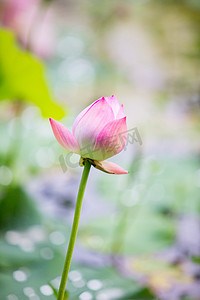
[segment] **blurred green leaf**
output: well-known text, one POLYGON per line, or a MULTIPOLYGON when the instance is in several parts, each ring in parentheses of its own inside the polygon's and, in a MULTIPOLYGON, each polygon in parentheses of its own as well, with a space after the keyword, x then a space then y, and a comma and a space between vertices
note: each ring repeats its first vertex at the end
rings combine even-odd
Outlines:
MULTIPOLYGON (((65 246, 54 245, 48 240, 49 227, 43 227, 46 236, 44 241, 34 243, 34 250, 30 252, 26 252, 16 245, 10 245, 3 236, 0 239, 0 262, 7 262, 2 266, 0 265, 0 287, 1 285, 0 296, 1 299, 7 299, 8 294, 14 294, 21 300, 27 300, 27 295, 24 294, 25 288, 29 287, 37 295, 42 299, 47 298, 41 291, 41 287, 48 284, 52 289, 52 293, 48 297, 49 300, 55 300, 55 295, 57 291, 59 283, 58 280, 61 273, 64 259, 65 246), (15 271, 22 271, 26 275, 23 281, 18 280, 13 276, 15 271), (41 254, 45 248, 53 254, 51 259, 46 259, 41 254)), ((69 300, 79 300, 82 293, 87 292, 92 296, 92 299, 103 299, 103 297, 110 297, 111 294, 116 296, 112 299, 150 299, 135 296, 135 298, 131 297, 134 295, 140 295, 141 292, 144 297, 144 288, 137 284, 133 279, 125 277, 109 267, 95 267, 72 263, 70 271, 74 271, 78 274, 79 278, 71 279, 69 278, 67 285, 68 292, 66 294, 69 300), (99 290, 94 290, 89 288, 91 285, 93 280, 99 282, 99 290)), ((51 225, 51 231, 57 229, 51 225)))
POLYGON ((64 111, 62 107, 53 99, 49 91, 45 78, 45 74, 44 69, 41 62, 31 54, 21 49, 16 43, 12 33, 6 30, 0 29, 0 34, 0 100, 13 99, 22 100, 27 101, 34 104, 39 107, 44 117, 52 117, 58 119, 62 118, 64 115, 64 111))
POLYGON ((200 257, 196 256, 192 256, 192 262, 199 264, 200 264, 200 257))
MULTIPOLYGON (((164 218, 158 214, 145 210, 143 206, 139 211, 134 214, 134 211, 128 215, 126 230, 123 241, 124 245, 120 245, 120 251, 126 254, 152 253, 153 252, 164 248, 174 242, 174 223, 172 219, 168 218, 164 218)), ((79 229, 80 239, 82 244, 90 249, 106 253, 108 253, 113 250, 113 238, 112 234, 113 232, 112 228, 115 223, 112 218, 108 217, 103 218, 95 219, 87 225, 79 229)))
POLYGON ((18 186, 8 187, 7 191, 4 191, 4 197, 0 201, 0 230, 4 230, 14 228, 24 228, 31 225, 36 224, 40 222, 40 215, 37 209, 35 204, 30 197, 25 191, 22 187, 18 186))
POLYGON ((118 299, 121 300, 152 300, 156 299, 149 289, 145 287, 140 290, 126 296, 127 297, 123 296, 123 298, 118 299))
MULTIPOLYGON (((47 241, 42 242, 34 245, 35 248, 34 251, 28 252, 23 251, 17 246, 9 245, 1 239, 0 244, 1 248, 0 253, 0 258, 7 261, 7 267, 2 268, 0 267, 0 286, 2 287, 0 293, 0 299, 7 299, 8 294, 13 294, 17 296, 19 300, 24 300, 28 299, 24 293, 24 289, 29 286, 35 293, 41 297, 40 299, 44 299, 44 295, 40 292, 40 287, 48 284, 48 282, 60 275, 60 271, 62 268, 63 256, 60 250, 56 247, 52 245, 47 241), (26 275, 26 280, 22 281, 18 281, 14 279, 13 273, 18 270, 22 270, 26 275), (48 249, 53 255, 52 259, 44 259, 40 254, 43 249, 48 249), (17 252, 16 262, 14 265, 12 258, 15 254, 17 252)), ((54 300, 55 296, 53 294, 47 297, 50 300, 54 300)))

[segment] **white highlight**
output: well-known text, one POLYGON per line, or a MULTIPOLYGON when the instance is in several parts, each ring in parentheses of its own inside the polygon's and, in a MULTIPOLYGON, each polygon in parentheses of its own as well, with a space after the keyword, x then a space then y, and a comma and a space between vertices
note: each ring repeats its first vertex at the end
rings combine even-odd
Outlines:
POLYGON ((79 299, 82 300, 91 300, 93 297, 91 293, 89 292, 82 292, 84 293, 80 294, 79 299))
POLYGON ((94 279, 89 281, 88 280, 87 287, 91 290, 96 291, 102 288, 103 285, 101 281, 96 279, 94 279))
POLYGON ((27 280, 27 276, 26 273, 21 270, 18 270, 13 272, 13 277, 16 281, 21 282, 23 282, 27 280))
POLYGON ((48 296, 52 295, 53 293, 53 289, 48 285, 44 285, 40 287, 40 291, 43 295, 48 296))

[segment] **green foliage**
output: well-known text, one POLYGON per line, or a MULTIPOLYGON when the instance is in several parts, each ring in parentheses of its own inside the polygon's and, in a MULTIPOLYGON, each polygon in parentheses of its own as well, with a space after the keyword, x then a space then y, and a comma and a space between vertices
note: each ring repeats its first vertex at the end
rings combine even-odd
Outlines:
POLYGON ((113 241, 113 226, 116 221, 109 217, 107 218, 96 219, 91 223, 83 228, 80 229, 80 238, 82 243, 87 247, 93 250, 102 252, 109 253, 114 250, 113 247, 113 242, 117 242, 118 246, 121 242, 121 251, 126 254, 130 254, 135 253, 135 254, 144 253, 152 253, 159 250, 164 248, 173 243, 174 237, 174 225, 172 220, 165 218, 165 219, 160 216, 149 211, 142 209, 135 214, 132 212, 126 220, 126 229, 124 234, 123 232, 123 240, 121 241, 119 240, 121 235, 118 230, 118 236, 116 241, 113 241), (108 228, 112 228, 109 231, 108 228))
POLYGON ((0 34, 0 100, 13 99, 21 100, 30 102, 39 107, 44 117, 48 117, 50 116, 54 118, 59 119, 64 116, 64 112, 60 105, 55 102, 50 93, 45 79, 45 74, 44 69, 41 62, 31 54, 23 50, 17 45, 12 33, 6 30, 0 29, 0 34))
MULTIPOLYGON (((131 294, 120 299, 118 300, 140 300, 138 299, 143 300, 152 300, 156 299, 148 288, 142 288, 142 289, 135 293, 131 294)), ((158 298, 157 300, 159 300, 158 298)))
POLYGON ((200 257, 196 256, 193 256, 192 258, 192 262, 197 263, 195 264, 200 264, 200 257))
MULTIPOLYGON (((28 298, 24 293, 24 288, 29 287, 34 290, 36 294, 40 294, 41 297, 40 287, 43 285, 47 285, 49 281, 56 277, 60 274, 62 267, 63 256, 57 247, 52 245, 47 241, 42 242, 34 245, 34 251, 26 252, 21 249, 17 246, 10 245, 5 241, 1 238, 0 245, 0 260, 4 262, 4 265, 0 265, 0 284, 2 288, 0 292, 0 299, 7 299, 7 295, 11 294, 15 294, 19 299, 24 300, 28 298), (18 270, 22 271, 27 275, 27 279, 23 281, 18 281, 13 278, 13 272, 18 270), (47 259, 43 258, 40 254, 44 249, 46 249, 52 253, 52 259, 47 259)), ((51 300, 55 299, 54 294, 47 299, 51 300)))
MULTIPOLYGON (((7 241, 6 235, 0 239, 0 283, 1 287, 0 294, 1 299, 6 299, 8 295, 13 294, 17 296, 20 300, 27 300, 26 291, 27 286, 31 290, 42 299, 46 298, 41 292, 40 286, 49 285, 52 289, 52 293, 48 297, 49 300, 54 300, 57 293, 58 285, 58 277, 61 273, 65 250, 66 245, 54 245, 50 242, 48 237, 51 231, 59 228, 51 226, 42 226, 41 228, 45 234, 44 240, 36 243, 34 243, 34 249, 30 252, 25 252, 17 245, 10 245, 7 241), (22 271, 26 275, 23 281, 17 280, 13 274, 17 271, 22 271), (45 250, 51 251, 53 257, 46 258, 40 254, 45 250)), ((98 268, 79 264, 79 265, 72 264, 70 271, 74 271, 78 274, 77 278, 69 278, 67 286, 69 298, 69 300, 79 300, 81 294, 85 292, 90 294, 93 299, 100 299, 106 296, 115 295, 115 300, 135 299, 139 300, 146 299, 154 299, 154 298, 150 291, 136 283, 133 279, 124 277, 112 268, 103 266, 98 268), (100 284, 99 289, 96 290, 90 289, 91 280, 96 279, 100 284)), ((19 234, 24 232, 15 231, 15 233, 19 234)))
POLYGON ((0 202, 0 230, 22 228, 24 228, 31 225, 36 224, 40 221, 40 216, 35 204, 32 200, 27 194, 22 187, 18 186, 15 187, 13 186, 4 191, 4 196, 0 202))

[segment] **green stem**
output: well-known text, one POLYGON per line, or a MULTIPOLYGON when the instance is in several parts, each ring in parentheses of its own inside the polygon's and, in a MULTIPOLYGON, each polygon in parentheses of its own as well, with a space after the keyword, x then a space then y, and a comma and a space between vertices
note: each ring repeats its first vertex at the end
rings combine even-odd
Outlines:
POLYGON ((85 159, 85 164, 83 173, 79 188, 76 205, 75 210, 74 218, 72 228, 70 239, 67 252, 65 261, 59 289, 58 294, 57 300, 64 300, 65 293, 65 289, 67 281, 69 270, 73 252, 74 247, 77 234, 80 216, 82 204, 83 197, 88 177, 91 166, 90 162, 86 160, 85 159))

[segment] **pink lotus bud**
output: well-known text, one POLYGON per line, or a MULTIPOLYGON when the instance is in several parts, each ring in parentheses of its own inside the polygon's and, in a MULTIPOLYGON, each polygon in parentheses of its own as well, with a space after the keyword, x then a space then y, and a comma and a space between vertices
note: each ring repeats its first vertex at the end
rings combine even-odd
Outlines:
POLYGON ((68 151, 80 154, 82 158, 86 158, 93 162, 92 164, 97 168, 108 173, 115 174, 127 174, 127 172, 120 167, 110 162, 104 162, 104 160, 113 156, 122 151, 125 146, 127 137, 127 131, 126 118, 124 114, 123 105, 120 106, 116 96, 110 97, 102 97, 83 110, 77 117, 73 125, 72 133, 64 126, 58 122, 50 118, 50 122, 55 136, 58 142, 68 151))

